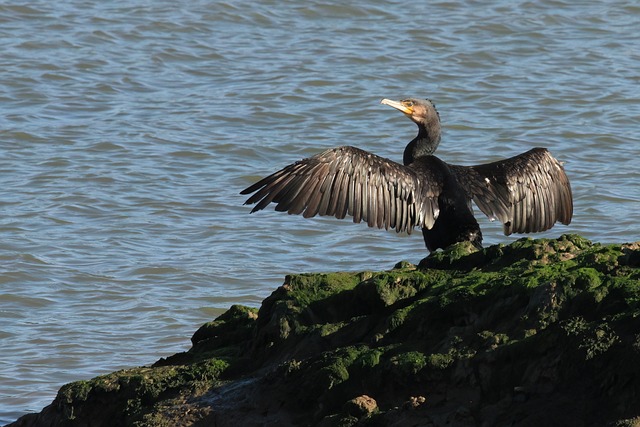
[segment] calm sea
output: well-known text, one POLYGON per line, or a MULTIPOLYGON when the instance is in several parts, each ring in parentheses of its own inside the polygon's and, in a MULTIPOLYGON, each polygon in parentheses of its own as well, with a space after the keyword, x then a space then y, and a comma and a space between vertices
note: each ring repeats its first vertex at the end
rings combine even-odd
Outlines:
MULTIPOLYGON (((515 155, 534 146, 546 146, 565 164, 575 195, 575 217, 570 227, 558 226, 541 236, 580 233, 597 242, 640 241, 640 7, 636 1, 503 1, 411 2, 368 0, 337 6, 318 1, 150 1, 108 2, 88 0, 55 1, 0 2, 0 425, 49 404, 62 384, 123 368, 142 365, 189 348, 192 332, 233 304, 257 305, 291 272, 388 269, 401 259, 416 262, 428 254, 419 233, 405 237, 334 219, 302 219, 269 210, 251 215, 238 192, 256 179, 294 161, 333 146, 349 143, 399 161, 405 144, 415 135, 415 126, 398 112, 379 104, 380 98, 431 97, 438 106, 445 130, 439 156, 452 163, 475 164, 515 155)), ((513 241, 501 234, 500 225, 482 221, 486 244, 513 241)))

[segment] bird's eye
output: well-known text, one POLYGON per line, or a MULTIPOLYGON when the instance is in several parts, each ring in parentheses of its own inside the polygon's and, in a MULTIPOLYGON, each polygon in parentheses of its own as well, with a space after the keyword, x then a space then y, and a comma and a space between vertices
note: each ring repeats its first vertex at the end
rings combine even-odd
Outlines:
POLYGON ((406 101, 404 102, 405 106, 410 107, 411 107, 415 104, 411 101, 406 101))

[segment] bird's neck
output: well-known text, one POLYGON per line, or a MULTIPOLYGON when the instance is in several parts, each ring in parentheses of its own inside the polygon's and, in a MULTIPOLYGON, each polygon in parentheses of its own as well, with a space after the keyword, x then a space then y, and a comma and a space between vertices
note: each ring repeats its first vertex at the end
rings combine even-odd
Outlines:
POLYGON ((418 124, 419 131, 417 136, 405 147, 403 158, 403 163, 406 165, 410 164, 420 157, 432 155, 436 150, 440 142, 441 136, 439 123, 438 123, 428 127, 423 124, 418 124))

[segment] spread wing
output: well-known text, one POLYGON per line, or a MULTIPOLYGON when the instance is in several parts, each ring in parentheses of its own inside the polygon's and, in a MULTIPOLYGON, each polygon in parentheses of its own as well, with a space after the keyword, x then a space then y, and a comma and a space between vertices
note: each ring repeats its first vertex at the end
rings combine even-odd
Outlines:
POLYGON ((570 184, 562 165, 545 148, 535 148, 527 152, 511 158, 487 164, 469 167, 452 165, 453 170, 462 186, 470 193, 480 210, 491 219, 497 219, 502 222, 505 235, 543 231, 549 229, 558 221, 564 224, 570 224, 573 212, 573 202, 570 184))
POLYGON ((426 180, 411 168, 354 147, 344 146, 324 151, 317 155, 294 163, 246 188, 241 194, 252 194, 244 204, 256 204, 251 213, 263 209, 271 202, 276 203, 275 210, 311 217, 318 215, 327 215, 342 219, 348 214, 357 223, 364 221, 371 227, 394 229, 398 232, 405 231, 409 233, 417 226, 431 228, 439 213, 437 199, 443 185, 436 180, 426 180))

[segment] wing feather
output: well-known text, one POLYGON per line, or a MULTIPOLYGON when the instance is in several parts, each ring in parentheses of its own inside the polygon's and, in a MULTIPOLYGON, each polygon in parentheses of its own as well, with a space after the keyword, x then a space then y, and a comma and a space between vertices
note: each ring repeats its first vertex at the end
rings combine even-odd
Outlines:
POLYGON ((263 209, 272 202, 277 203, 276 210, 310 217, 318 215, 330 215, 342 219, 349 213, 355 222, 365 222, 371 227, 394 229, 398 232, 411 232, 416 226, 431 228, 438 214, 438 197, 443 186, 435 180, 429 183, 428 175, 420 174, 414 169, 350 146, 344 146, 325 151, 317 155, 289 165, 243 190, 240 194, 252 194, 244 204, 256 204, 252 212, 263 209))
POLYGON ((562 165, 545 148, 535 148, 520 155, 500 161, 476 166, 467 166, 450 165, 461 185, 470 193, 480 210, 491 219, 498 219, 504 224, 504 234, 537 232, 549 229, 557 222, 570 224, 573 213, 573 202, 570 184, 562 165))

